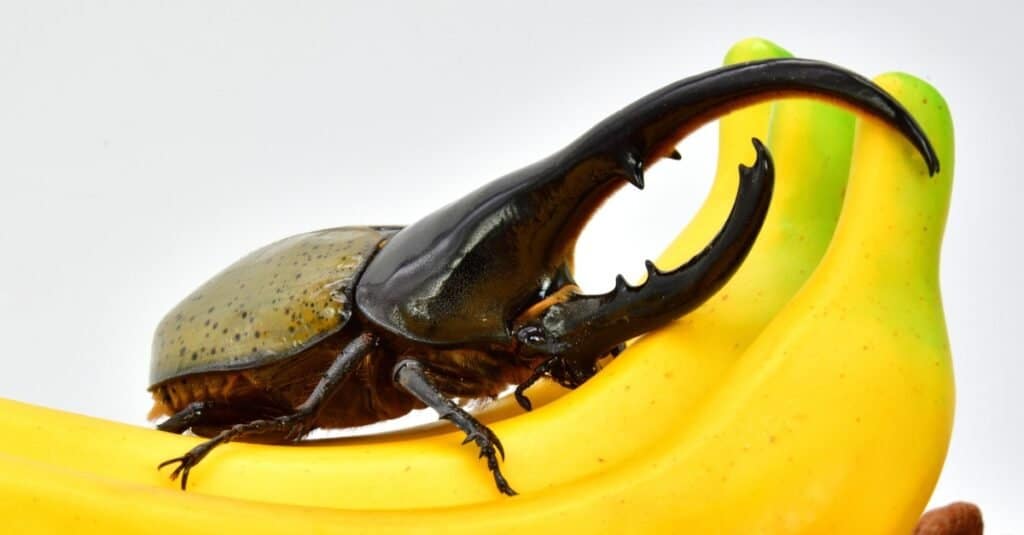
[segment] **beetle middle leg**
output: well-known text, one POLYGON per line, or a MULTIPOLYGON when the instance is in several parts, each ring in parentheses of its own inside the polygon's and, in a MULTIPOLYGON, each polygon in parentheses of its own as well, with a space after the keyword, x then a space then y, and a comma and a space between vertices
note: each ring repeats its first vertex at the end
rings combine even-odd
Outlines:
POLYGON ((463 444, 474 441, 480 449, 480 457, 486 457, 488 468, 492 473, 498 490, 504 494, 513 496, 517 494, 509 485, 500 470, 497 455, 499 453, 504 460, 504 451, 499 439, 490 429, 442 394, 427 376, 422 364, 416 360, 406 359, 397 363, 394 369, 394 382, 438 413, 440 418, 450 421, 467 434, 463 444))
MULTIPOLYGON (((367 332, 349 342, 338 356, 316 386, 310 396, 291 413, 270 419, 260 419, 231 426, 205 442, 195 447, 182 456, 167 460, 160 464, 158 468, 177 463, 178 465, 171 474, 172 480, 181 475, 181 489, 186 489, 189 471, 217 446, 244 436, 277 433, 281 434, 285 440, 298 440, 309 432, 312 428, 323 402, 333 394, 362 358, 371 352, 376 342, 376 338, 367 332)), ((171 427, 179 427, 196 413, 202 414, 203 407, 196 407, 191 414, 187 412, 171 427)))

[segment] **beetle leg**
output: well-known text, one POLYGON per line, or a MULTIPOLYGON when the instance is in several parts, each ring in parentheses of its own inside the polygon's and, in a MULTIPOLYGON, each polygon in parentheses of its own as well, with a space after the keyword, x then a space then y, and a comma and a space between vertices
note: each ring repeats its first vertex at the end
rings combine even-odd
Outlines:
POLYGON ((156 426, 158 430, 179 434, 191 429, 193 433, 202 436, 213 436, 228 427, 234 424, 275 417, 290 412, 278 406, 240 402, 230 402, 206 400, 193 402, 156 426))
POLYGON ((504 460, 504 451, 499 439, 491 430, 442 394, 427 376, 421 363, 411 359, 406 359, 397 363, 394 369, 394 382, 408 392, 438 413, 440 418, 450 421, 467 434, 463 444, 474 441, 480 449, 480 457, 486 457, 488 468, 492 473, 498 490, 504 494, 513 496, 517 494, 509 485, 500 471, 496 451, 504 460))
POLYGON ((158 430, 179 434, 183 433, 195 424, 208 418, 209 413, 227 405, 223 403, 215 401, 195 401, 156 426, 158 430))
POLYGON ((525 411, 532 411, 532 404, 528 397, 527 397, 524 392, 550 371, 552 367, 560 357, 554 356, 543 362, 534 369, 530 377, 516 387, 514 395, 518 403, 525 411))
POLYGON ((244 436, 272 433, 282 433, 286 441, 298 440, 312 429, 322 403, 334 393, 358 362, 373 349, 377 339, 371 334, 365 333, 350 342, 334 361, 307 399, 290 414, 270 419, 262 419, 235 425, 222 431, 212 438, 195 447, 182 456, 167 460, 158 465, 158 469, 168 465, 179 463, 170 477, 175 480, 180 474, 182 490, 186 488, 190 470, 217 446, 244 436))

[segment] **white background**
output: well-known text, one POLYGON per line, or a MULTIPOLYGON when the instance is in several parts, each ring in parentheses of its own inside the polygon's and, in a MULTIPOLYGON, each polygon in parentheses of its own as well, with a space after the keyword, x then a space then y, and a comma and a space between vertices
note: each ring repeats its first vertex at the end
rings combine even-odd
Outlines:
MULTIPOLYGON (((772 39, 799 55, 827 59, 868 75, 903 69, 935 84, 949 100, 957 129, 956 183, 943 256, 942 281, 958 380, 957 420, 949 458, 933 502, 970 499, 983 505, 991 533, 1021 533, 1022 471, 1020 312, 1021 216, 1021 51, 1016 45, 1020 15, 992 2, 781 3, 765 2, 624 2, 611 6, 519 2, 509 7, 453 3, 350 5, 339 3, 176 2, 0 3, 0 396, 144 425, 150 334, 163 313, 206 278, 253 248, 297 232, 343 224, 408 223, 490 179, 551 153, 614 110, 670 81, 715 67, 733 42, 755 34, 772 39)), ((579 277, 587 290, 607 289, 616 273, 640 274, 643 258, 655 256, 696 210, 710 185, 715 151, 714 127, 707 128, 681 145, 684 163, 658 166, 644 192, 624 188, 587 230, 578 251, 579 277)))

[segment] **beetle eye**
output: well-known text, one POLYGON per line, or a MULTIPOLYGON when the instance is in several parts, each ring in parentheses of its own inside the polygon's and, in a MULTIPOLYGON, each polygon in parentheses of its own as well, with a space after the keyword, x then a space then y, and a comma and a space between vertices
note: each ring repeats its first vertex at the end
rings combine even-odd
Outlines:
POLYGON ((546 336, 542 329, 535 327, 526 327, 519 333, 518 337, 521 342, 534 347, 546 344, 546 336))

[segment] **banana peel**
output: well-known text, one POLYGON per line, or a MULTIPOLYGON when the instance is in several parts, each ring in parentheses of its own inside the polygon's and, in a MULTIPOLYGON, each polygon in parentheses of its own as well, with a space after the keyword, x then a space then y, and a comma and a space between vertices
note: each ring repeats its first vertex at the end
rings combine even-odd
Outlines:
MULTIPOLYGON (((254 532, 302 531, 360 533, 554 530, 566 525, 585 532, 755 531, 907 533, 923 509, 942 463, 952 415, 952 379, 937 284, 937 257, 952 171, 952 128, 939 94, 907 75, 895 75, 881 80, 919 119, 940 151, 943 173, 929 180, 909 146, 869 120, 862 123, 843 220, 827 256, 799 295, 771 320, 745 331, 754 344, 721 358, 726 363, 688 392, 673 342, 647 342, 684 324, 685 320, 636 344, 593 380, 550 406, 494 424, 510 454, 506 471, 524 494, 512 500, 498 497, 470 451, 454 447, 458 438, 451 434, 357 439, 296 447, 231 444, 206 462, 186 494, 153 469, 155 462, 189 448, 196 440, 9 402, 0 402, 0 428, 7 439, 0 449, 0 509, 18 530, 97 530, 130 532, 181 529, 199 533, 239 529, 254 532), (907 227, 873 235, 860 220, 884 227, 891 218, 907 227), (549 429, 567 437, 554 452, 541 449, 549 429), (589 430, 601 440, 596 444, 572 439, 589 430), (630 403, 640 420, 618 412, 624 399, 630 403), (887 195, 884 217, 877 214, 877 195, 887 195), (833 419, 836 412, 862 420, 833 419), (546 455, 561 464, 535 462, 546 455), (913 252, 899 252, 913 238, 913 252), (852 365, 843 373, 829 365, 852 365), (905 473, 906 483, 889 485, 905 473), (682 393, 671 379, 681 377, 682 393)), ((750 296, 732 292, 726 301, 750 296)))
MULTIPOLYGON (((721 294, 733 301, 721 299, 697 311, 698 321, 688 321, 643 341, 583 387, 552 406, 496 423, 494 427, 510 454, 504 467, 521 493, 541 489, 596 473, 643 451, 665 431, 678 426, 741 351, 740 338, 751 339, 798 287, 789 271, 772 268, 779 261, 791 266, 796 258, 805 261, 795 278, 800 282, 817 263, 834 228, 849 160, 853 121, 849 114, 812 101, 785 102, 796 121, 778 113, 775 127, 769 131, 770 103, 741 110, 723 118, 720 129, 721 154, 714 189, 685 235, 669 248, 668 256, 682 249, 686 258, 713 237, 733 204, 737 184, 736 161, 753 157, 749 142, 751 134, 778 141, 777 173, 789 179, 776 187, 776 198, 757 246, 721 294), (784 222, 813 207, 830 216, 808 221, 802 232, 820 237, 816 242, 802 235, 787 237, 784 222), (673 418, 638 427, 631 422, 648 421, 650 410, 660 410, 673 418), (815 151, 799 150, 821 138, 841 140, 815 151), (627 440, 609 440, 609 428, 631 429, 627 440), (592 396, 585 392, 608 390, 622 395, 592 396), (840 192, 818 188, 821 183, 835 183, 840 192), (773 303, 773 307, 745 305, 756 301, 773 303), (818 118, 806 109, 827 111, 818 118), (575 452, 567 463, 565 451, 575 452)), ((445 427, 402 437, 350 439, 329 447, 322 443, 296 448, 264 447, 238 443, 228 446, 227 455, 218 450, 191 479, 191 492, 328 507, 340 502, 359 509, 387 508, 397 497, 406 507, 439 507, 492 500, 496 496, 487 474, 476 469, 478 462, 472 452, 453 447, 462 439, 445 427), (233 450, 268 449, 252 459, 233 450), (262 476, 241 486, 239 478, 256 471, 262 476), (401 479, 403 488, 397 496, 391 482, 401 479), (437 481, 447 481, 445 492, 438 492, 437 481), (218 467, 205 469, 214 460, 218 467)), ((755 39, 738 43, 727 56, 727 63, 789 54, 775 45, 755 39)), ((122 458, 151 448, 112 453, 122 458)), ((185 445, 159 455, 171 457, 185 445)))

